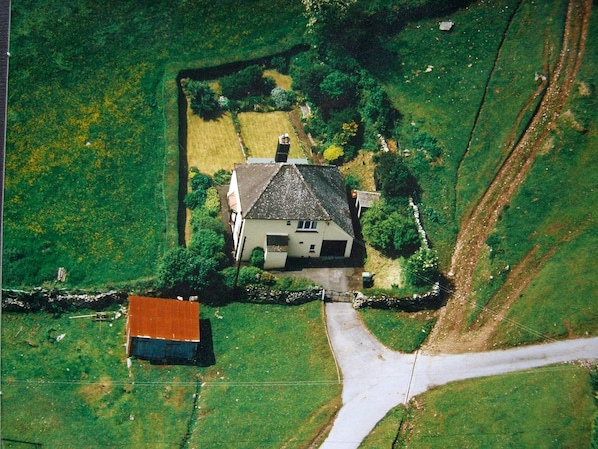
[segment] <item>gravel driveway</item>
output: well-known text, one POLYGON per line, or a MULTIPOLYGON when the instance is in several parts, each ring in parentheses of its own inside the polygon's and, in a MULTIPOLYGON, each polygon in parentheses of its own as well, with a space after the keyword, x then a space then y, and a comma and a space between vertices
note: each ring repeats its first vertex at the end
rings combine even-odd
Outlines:
POLYGON ((332 347, 343 376, 342 405, 329 435, 320 448, 327 449, 346 449, 357 448, 361 442, 371 431, 378 421, 399 404, 406 404, 411 397, 422 393, 433 387, 453 381, 500 374, 581 359, 598 359, 598 337, 563 341, 506 350, 452 355, 427 355, 420 352, 404 354, 386 348, 368 332, 350 303, 328 303, 326 307, 327 326, 332 347))

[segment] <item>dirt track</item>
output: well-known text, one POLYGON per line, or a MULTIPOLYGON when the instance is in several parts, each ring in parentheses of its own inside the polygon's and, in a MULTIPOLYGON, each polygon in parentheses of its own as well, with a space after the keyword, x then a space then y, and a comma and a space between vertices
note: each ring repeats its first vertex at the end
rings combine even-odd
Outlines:
MULTIPOLYGON (((547 85, 538 108, 529 125, 495 176, 471 214, 462 221, 452 259, 450 275, 453 279, 454 293, 443 310, 424 350, 431 353, 476 351, 486 349, 491 329, 505 317, 510 303, 496 311, 485 309, 484 313, 493 315, 493 320, 489 320, 489 324, 473 331, 465 329, 467 316, 474 306, 469 298, 473 281, 475 267, 488 236, 494 227, 503 208, 509 203, 526 176, 569 96, 581 64, 586 44, 592 0, 569 0, 562 46, 558 61, 552 71, 547 74, 547 85)), ((531 272, 526 278, 520 274, 513 279, 525 286, 532 276, 531 272)))

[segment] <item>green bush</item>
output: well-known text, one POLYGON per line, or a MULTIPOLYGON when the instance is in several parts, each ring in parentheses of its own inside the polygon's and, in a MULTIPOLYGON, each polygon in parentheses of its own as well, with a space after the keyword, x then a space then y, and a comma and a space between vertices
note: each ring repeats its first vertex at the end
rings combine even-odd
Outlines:
POLYGON ((207 290, 218 282, 219 278, 217 271, 218 263, 215 259, 207 257, 203 257, 198 253, 187 248, 177 247, 166 254, 161 261, 159 266, 157 279, 159 288, 169 291, 175 291, 185 293, 207 290))
POLYGON ((365 134, 371 136, 377 136, 378 134, 387 135, 392 131, 399 116, 398 112, 393 108, 389 97, 385 90, 379 85, 369 73, 363 71, 361 80, 362 90, 361 98, 358 109, 366 129, 365 134))
POLYGON ((191 192, 186 195, 184 199, 184 203, 188 209, 193 210, 197 208, 201 208, 205 203, 207 195, 205 190, 197 190, 191 192))
POLYGON ((294 95, 290 92, 281 87, 275 87, 270 94, 271 99, 275 109, 284 111, 290 109, 293 103, 294 99, 294 95))
POLYGON ((184 200, 185 205, 191 210, 203 207, 206 201, 208 195, 207 190, 212 186, 212 181, 210 177, 204 174, 196 172, 192 172, 193 174, 190 182, 191 192, 186 195, 184 200))
POLYGON ((220 198, 216 187, 209 187, 206 192, 206 197, 204 205, 204 209, 212 216, 218 216, 220 209, 220 198))
POLYGON ((428 158, 433 161, 439 158, 442 154, 442 149, 439 145, 437 139, 428 133, 424 131, 419 133, 412 139, 412 143, 415 148, 426 152, 428 158))
POLYGON ((191 241, 188 246, 190 250, 196 251, 200 255, 205 258, 217 258, 220 253, 224 253, 225 249, 225 241, 223 233, 210 229, 202 228, 195 231, 192 236, 191 241))
POLYGON ((354 174, 350 173, 346 175, 345 180, 345 184, 348 190, 357 190, 361 189, 361 187, 362 181, 360 177, 354 174))
POLYGON ((265 260, 264 252, 263 248, 259 247, 255 247, 252 251, 250 258, 250 264, 261 269, 263 269, 265 260))
POLYGON ((270 92, 275 87, 275 83, 273 79, 269 77, 263 78, 263 69, 257 65, 251 65, 236 73, 221 78, 220 83, 222 94, 230 99, 241 100, 250 96, 261 96, 270 92))
POLYGON ((330 163, 336 163, 341 162, 344 155, 344 150, 339 146, 334 144, 330 146, 325 150, 324 149, 323 155, 326 161, 330 163))
POLYGON ((222 221, 220 217, 216 214, 211 213, 205 208, 200 208, 192 211, 191 220, 191 226, 192 232, 196 232, 200 229, 210 229, 220 233, 224 233, 224 226, 222 221))
POLYGON ((191 177, 190 186, 192 191, 201 190, 206 190, 212 186, 212 179, 207 175, 196 172, 191 177))
POLYGON ((214 116, 219 111, 220 107, 216 94, 208 83, 199 81, 191 80, 186 78, 181 80, 181 86, 183 91, 190 101, 190 106, 193 112, 203 118, 209 118, 214 116))
POLYGON ((438 281, 440 274, 438 257, 435 251, 423 247, 409 258, 406 266, 408 279, 413 286, 420 286, 431 285, 438 281))
POLYGON ((314 286, 314 282, 306 278, 300 278, 288 276, 286 277, 281 277, 277 278, 275 283, 273 287, 275 289, 287 291, 300 291, 305 290, 314 286))
POLYGON ((389 152, 385 152, 376 155, 375 160, 376 164, 375 173, 375 179, 378 190, 380 190, 383 198, 389 203, 393 203, 416 193, 418 189, 416 180, 411 173, 408 167, 397 153, 389 152))
POLYGON ((229 184, 232 176, 231 172, 224 169, 221 169, 214 173, 214 174, 213 178, 216 185, 220 186, 229 184))
POLYGON ((228 289, 233 289, 234 287, 235 278, 237 277, 237 287, 242 288, 248 285, 256 285, 261 284, 261 280, 263 272, 260 268, 243 266, 238 271, 238 278, 237 275, 237 267, 226 267, 222 272, 224 283, 228 289))
POLYGON ((401 255, 407 255, 412 253, 421 245, 421 239, 415 221, 408 211, 401 211, 400 209, 387 205, 385 201, 377 201, 369 209, 365 211, 361 219, 363 236, 367 243, 387 254, 392 256, 401 255))
POLYGON ((288 59, 282 56, 273 56, 270 63, 272 67, 280 73, 283 74, 287 74, 289 69, 289 64, 288 59))

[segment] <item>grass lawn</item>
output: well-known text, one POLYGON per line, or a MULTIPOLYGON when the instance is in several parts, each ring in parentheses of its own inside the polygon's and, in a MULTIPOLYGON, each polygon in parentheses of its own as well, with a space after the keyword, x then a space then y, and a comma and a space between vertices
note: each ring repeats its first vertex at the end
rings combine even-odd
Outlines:
POLYGON ((292 79, 289 75, 280 74, 277 70, 269 69, 264 71, 264 77, 270 77, 274 79, 277 87, 281 87, 286 90, 291 91, 292 79))
POLYGON ((361 449, 393 447, 393 441, 398 440, 398 447, 405 447, 408 441, 408 448, 468 447, 500 449, 517 447, 526 448, 538 447, 547 448, 589 448, 592 418, 595 409, 592 398, 588 370, 577 365, 558 365, 550 367, 518 373, 453 383, 436 388, 413 399, 407 411, 402 406, 390 412, 361 445, 361 449), (404 422, 403 431, 397 439, 397 432, 402 418, 404 422), (559 390, 563 394, 553 394, 559 390))
POLYGON ((188 124, 187 143, 187 158, 189 168, 196 167, 201 172, 211 176, 219 169, 233 170, 235 163, 243 163, 244 159, 234 127, 230 113, 226 113, 217 119, 208 121, 204 120, 189 109, 187 115, 188 124))
POLYGON ((192 366, 160 365, 134 360, 129 371, 125 356, 125 317, 113 322, 96 322, 88 318, 68 319, 74 315, 84 315, 85 311, 55 316, 43 313, 29 314, 4 313, 2 331, 2 422, 3 437, 42 443, 44 448, 145 447, 171 449, 182 447, 220 448, 224 447, 253 448, 305 447, 327 423, 340 403, 340 391, 335 366, 324 331, 320 302, 295 307, 231 304, 217 309, 201 306, 202 320, 210 320, 216 364, 208 368, 192 366), (183 445, 185 433, 191 429, 190 444, 183 445), (193 409, 195 393, 200 393, 197 409, 193 409), (59 343, 55 337, 65 334, 59 343))
POLYGON ((350 174, 360 179, 360 189, 367 191, 375 191, 374 172, 374 164, 372 161, 373 152, 368 152, 360 151, 355 158, 339 167, 340 171, 345 177, 350 174))
POLYGON ((396 259, 390 258, 384 255, 379 251, 374 248, 368 246, 367 251, 367 257, 364 266, 364 270, 374 274, 375 275, 374 282, 376 288, 391 289, 395 285, 400 287, 405 285, 404 273, 401 268, 400 261, 403 259, 396 259))
POLYGON ((259 306, 247 304, 232 304, 216 309, 204 307, 202 316, 211 320, 217 364, 205 370, 202 379, 206 384, 202 390, 199 417, 191 438, 190 447, 213 448, 291 448, 306 447, 330 419, 340 402, 340 392, 335 365, 328 344, 323 324, 322 303, 315 302, 296 307, 276 306, 259 306))
POLYGON ((113 323, 93 321, 89 318, 69 319, 70 316, 87 314, 85 310, 54 317, 49 314, 3 314, 2 339, 2 380, 3 402, 2 413, 3 437, 42 443, 44 448, 85 448, 112 447, 117 443, 123 447, 175 448, 181 443, 192 409, 193 395, 196 391, 198 369, 194 367, 152 365, 146 362, 134 361, 131 370, 127 369, 125 350, 124 316, 113 323), (56 342, 56 337, 65 334, 61 342, 56 342))
POLYGON ((273 158, 276 151, 278 136, 284 133, 288 133, 291 140, 290 158, 305 158, 306 156, 301 145, 298 140, 288 116, 288 113, 281 111, 267 113, 247 112, 238 114, 238 118, 240 123, 242 136, 248 151, 248 157, 265 158, 273 158))
POLYGON ((436 321, 433 312, 426 311, 414 313, 401 312, 389 310, 367 309, 359 309, 361 317, 372 334, 386 346, 391 349, 407 353, 413 352, 421 346, 429 334, 436 321))

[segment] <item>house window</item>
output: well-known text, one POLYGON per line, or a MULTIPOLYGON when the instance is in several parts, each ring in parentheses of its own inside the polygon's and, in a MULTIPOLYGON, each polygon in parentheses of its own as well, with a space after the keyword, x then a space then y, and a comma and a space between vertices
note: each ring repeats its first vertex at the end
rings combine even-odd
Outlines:
POLYGON ((297 231, 316 231, 317 225, 317 221, 301 220, 299 220, 297 226, 297 231))
POLYGON ((310 253, 315 253, 315 244, 311 244, 309 250, 310 253))

